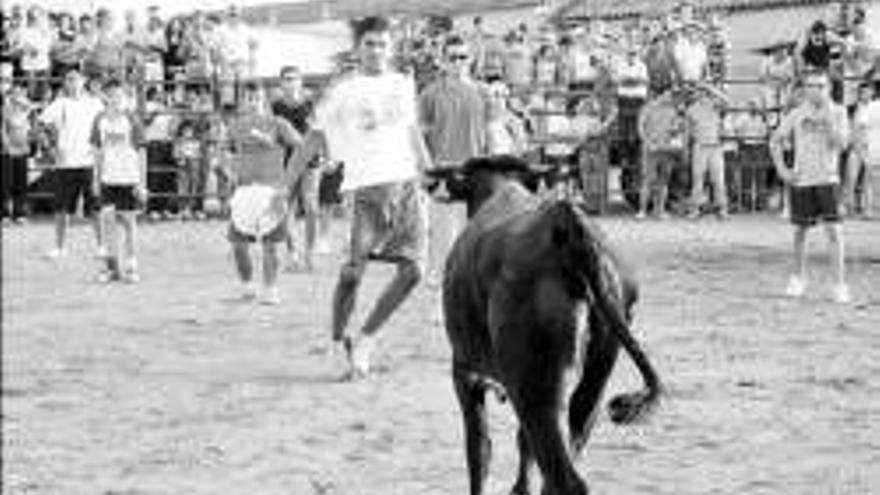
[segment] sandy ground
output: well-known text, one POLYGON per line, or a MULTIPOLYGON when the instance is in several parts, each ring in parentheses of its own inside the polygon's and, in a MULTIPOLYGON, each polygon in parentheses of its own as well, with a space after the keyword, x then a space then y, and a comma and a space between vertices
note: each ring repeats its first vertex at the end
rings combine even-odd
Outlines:
MULTIPOLYGON (((72 235, 72 255, 58 263, 40 259, 52 238, 48 223, 3 230, 3 487, 8 495, 384 494, 466 494, 461 422, 449 379, 448 346, 438 321, 437 294, 423 286, 387 328, 379 360, 385 372, 359 383, 339 383, 342 362, 317 350, 327 340, 330 297, 339 256, 323 256, 315 274, 285 274, 280 283, 285 304, 269 308, 232 301, 232 264, 220 222, 146 225, 142 228, 142 284, 98 285, 90 230, 79 226, 72 235)), ((789 230, 778 218, 751 216, 730 221, 640 223, 617 217, 601 222, 638 265, 645 295, 638 308, 636 330, 670 389, 664 404, 648 422, 632 427, 615 427, 603 416, 579 466, 596 494, 735 494, 856 495, 880 493, 880 222, 848 223, 851 282, 856 301, 846 307, 829 302, 823 237, 817 231, 811 238, 815 283, 804 301, 781 298, 789 263, 789 230)), ((514 420, 507 406, 493 401, 490 407, 495 453, 488 494, 506 494, 515 474, 514 420)), ((640 383, 627 358, 620 360, 609 393, 630 389, 640 383)), ((390 270, 382 266, 369 271, 361 302, 372 301, 390 270)), ((337 225, 336 240, 340 241, 345 225, 337 225)))

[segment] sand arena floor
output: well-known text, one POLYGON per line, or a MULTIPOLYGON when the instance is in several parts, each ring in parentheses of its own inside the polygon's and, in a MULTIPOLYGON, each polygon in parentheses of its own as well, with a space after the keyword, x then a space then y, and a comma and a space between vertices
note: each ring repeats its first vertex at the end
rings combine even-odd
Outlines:
MULTIPOLYGON (((423 286, 387 327, 378 360, 384 371, 364 382, 340 383, 341 362, 319 350, 328 337, 329 303, 339 255, 322 256, 315 274, 283 274, 280 283, 284 304, 269 308, 232 301, 233 273, 222 223, 144 224, 141 247, 142 282, 138 285, 100 285, 92 281, 97 269, 90 230, 80 226, 73 231, 70 257, 55 263, 40 258, 52 239, 51 226, 43 223, 3 229, 3 487, 8 495, 312 495, 462 494, 467 492, 460 419, 449 376, 448 346, 438 320, 437 293, 423 286)), ((744 216, 724 224, 713 221, 653 223, 614 218, 600 221, 639 268, 643 291, 635 328, 670 390, 661 408, 646 423, 622 429, 602 417, 579 467, 596 494, 866 495, 880 493, 880 222, 847 223, 853 305, 842 306, 829 302, 824 237, 817 231, 811 237, 814 283, 805 301, 781 298, 790 261, 790 229, 776 217, 744 216)), ((507 406, 490 401, 495 456, 488 494, 506 494, 515 469, 514 420, 507 406)), ((629 359, 620 359, 608 394, 640 384, 629 359)), ((372 301, 390 270, 381 266, 369 270, 360 302, 372 301)), ((337 224, 333 236, 339 245, 346 225, 337 224)), ((361 303, 355 324, 367 307, 361 303)))

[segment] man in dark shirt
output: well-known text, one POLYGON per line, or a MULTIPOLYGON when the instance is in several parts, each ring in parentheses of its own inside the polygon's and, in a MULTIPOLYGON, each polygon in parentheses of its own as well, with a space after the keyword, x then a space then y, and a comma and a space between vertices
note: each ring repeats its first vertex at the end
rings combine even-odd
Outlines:
MULTIPOLYGON (((305 248, 302 263, 295 259, 290 263, 293 269, 301 267, 308 270, 312 268, 312 257, 318 237, 319 223, 325 232, 328 216, 321 211, 320 193, 323 173, 321 160, 313 160, 299 178, 297 189, 298 211, 303 215, 305 222, 305 248)), ((313 108, 313 103, 304 92, 302 74, 297 66, 284 66, 280 72, 280 98, 272 103, 272 113, 285 119, 302 135, 306 134, 310 127, 309 121, 313 108)), ((293 241, 291 237, 287 241, 289 251, 294 258, 293 241)), ((292 149, 284 157, 285 168, 292 155, 292 149)))

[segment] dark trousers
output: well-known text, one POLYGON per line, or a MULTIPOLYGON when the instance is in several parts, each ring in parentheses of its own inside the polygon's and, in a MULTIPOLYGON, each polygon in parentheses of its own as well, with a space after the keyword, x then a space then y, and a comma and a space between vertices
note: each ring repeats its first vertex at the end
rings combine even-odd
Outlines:
POLYGON ((22 155, 13 156, 4 153, 2 156, 2 176, 0 178, 2 193, 2 213, 4 218, 19 218, 26 215, 27 177, 28 169, 28 155, 22 155))

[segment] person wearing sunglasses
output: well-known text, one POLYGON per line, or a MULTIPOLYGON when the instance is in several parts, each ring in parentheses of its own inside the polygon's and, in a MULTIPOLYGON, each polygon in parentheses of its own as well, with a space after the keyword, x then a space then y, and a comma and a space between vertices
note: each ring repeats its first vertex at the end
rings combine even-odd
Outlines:
MULTIPOLYGON (((419 117, 429 151, 435 164, 459 166, 469 159, 483 154, 486 150, 487 100, 482 89, 471 77, 471 58, 469 48, 461 37, 453 36, 446 40, 442 52, 443 62, 443 75, 424 89, 419 98, 419 117)), ((452 243, 465 223, 466 214, 461 203, 450 204, 432 201, 430 209, 428 285, 438 286, 443 265, 452 243)))

